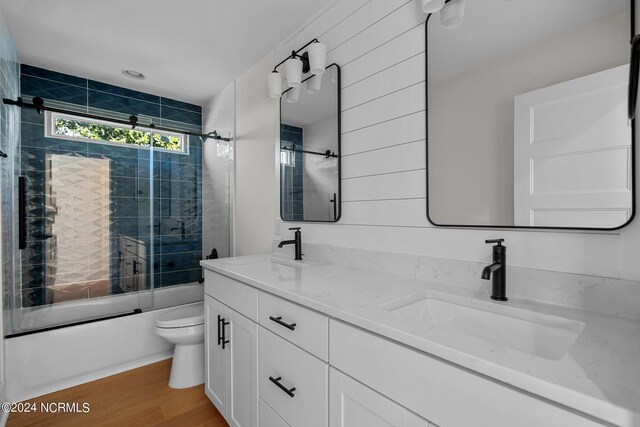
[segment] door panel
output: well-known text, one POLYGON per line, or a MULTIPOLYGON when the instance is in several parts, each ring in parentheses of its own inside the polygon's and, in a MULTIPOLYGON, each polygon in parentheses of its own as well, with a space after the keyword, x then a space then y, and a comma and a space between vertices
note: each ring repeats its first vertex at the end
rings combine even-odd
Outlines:
POLYGON ((514 194, 514 218, 516 226, 557 226, 611 228, 624 224, 632 214, 631 128, 626 118, 626 96, 629 65, 615 68, 520 95, 515 97, 514 194))
POLYGON ((358 427, 362 426, 373 427, 428 427, 428 422, 422 418, 360 383, 341 373, 334 368, 330 368, 330 427, 358 427))
POLYGON ((225 415, 227 398, 226 399, 227 386, 225 352, 218 343, 218 316, 224 318, 226 314, 226 307, 212 297, 205 295, 205 393, 223 416, 225 415))
POLYGON ((229 398, 227 408, 228 412, 227 420, 232 427, 257 427, 258 398, 257 375, 257 333, 258 325, 237 312, 227 308, 230 325, 227 326, 227 335, 230 342, 225 351, 228 359, 229 391, 229 398))

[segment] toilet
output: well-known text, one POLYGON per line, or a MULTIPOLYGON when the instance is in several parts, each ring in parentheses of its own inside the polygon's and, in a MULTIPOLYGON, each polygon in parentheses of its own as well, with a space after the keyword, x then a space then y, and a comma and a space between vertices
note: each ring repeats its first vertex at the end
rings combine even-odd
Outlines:
POLYGON ((179 389, 195 386, 204 383, 204 303, 198 303, 173 310, 159 317, 156 321, 156 334, 175 345, 171 371, 169 382, 169 387, 179 389))

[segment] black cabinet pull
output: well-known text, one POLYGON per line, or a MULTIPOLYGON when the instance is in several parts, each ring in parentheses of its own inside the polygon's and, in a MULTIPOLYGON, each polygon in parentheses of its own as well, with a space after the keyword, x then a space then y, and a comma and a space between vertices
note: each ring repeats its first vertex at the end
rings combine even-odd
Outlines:
POLYGON ((282 318, 281 316, 277 317, 270 316, 269 319, 279 324, 280 325, 285 327, 293 331, 294 329, 295 331, 296 323, 288 324, 284 322, 281 320, 282 318))
POLYGON ((220 315, 218 315, 217 318, 217 344, 220 345, 221 345, 222 338, 221 331, 221 320, 222 320, 220 315))
POLYGON ((293 393, 296 389, 295 387, 288 389, 280 383, 282 377, 274 378, 271 376, 269 376, 269 380, 272 382, 288 395, 293 398, 294 397, 294 393, 293 393))
POLYGON ((226 325, 229 325, 229 322, 226 322, 224 318, 221 319, 221 325, 222 333, 221 342, 222 348, 224 351, 226 343, 227 344, 230 343, 230 340, 227 340, 226 337, 226 325))

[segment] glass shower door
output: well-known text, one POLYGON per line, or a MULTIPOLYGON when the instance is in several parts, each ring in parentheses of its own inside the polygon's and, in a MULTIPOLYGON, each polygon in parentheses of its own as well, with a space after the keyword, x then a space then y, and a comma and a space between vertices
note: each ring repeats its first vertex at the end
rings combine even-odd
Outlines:
POLYGON ((14 314, 12 334, 124 314, 153 307, 153 233, 151 217, 153 208, 153 154, 151 148, 93 141, 43 137, 43 118, 30 111, 22 120, 22 174, 26 179, 26 248, 21 251, 23 272, 14 314))

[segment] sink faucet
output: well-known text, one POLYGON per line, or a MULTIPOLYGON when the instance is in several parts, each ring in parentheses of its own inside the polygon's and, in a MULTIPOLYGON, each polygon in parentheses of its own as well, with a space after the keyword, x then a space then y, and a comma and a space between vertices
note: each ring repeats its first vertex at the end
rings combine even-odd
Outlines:
POLYGON ((497 243, 493 248, 493 263, 487 266, 483 269, 481 277, 485 280, 489 280, 492 275, 492 293, 490 297, 491 299, 499 301, 507 301, 506 292, 506 247, 502 245, 503 239, 485 240, 486 244, 497 243))
POLYGON ((300 227, 295 228, 289 228, 289 230, 295 230, 294 240, 286 240, 282 241, 278 244, 278 248, 282 248, 284 245, 293 244, 295 245, 295 260, 302 260, 302 239, 301 234, 300 227))

